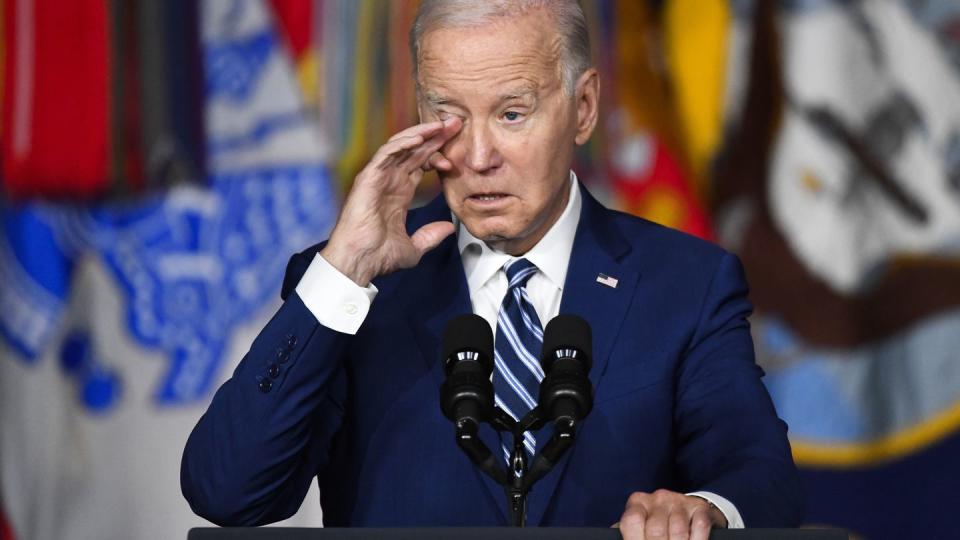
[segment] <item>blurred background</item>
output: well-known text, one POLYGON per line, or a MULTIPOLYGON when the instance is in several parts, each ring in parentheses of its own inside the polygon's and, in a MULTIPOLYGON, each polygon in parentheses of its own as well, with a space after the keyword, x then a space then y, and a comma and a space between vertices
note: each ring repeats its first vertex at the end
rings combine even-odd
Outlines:
MULTIPOLYGON (((184 538, 188 527, 202 525, 179 494, 179 460, 187 434, 279 302, 280 283, 288 256, 325 237, 355 173, 390 134, 417 122, 406 37, 416 0, 2 0, 0 147, 0 540, 184 538)), ((575 169, 594 194, 608 204, 716 242, 742 257, 757 310, 751 321, 758 355, 779 414, 788 422, 794 453, 807 487, 807 524, 845 527, 868 539, 955 536, 960 479, 960 2, 949 0, 585 0, 602 86, 602 119, 594 138, 578 155, 575 169)), ((291 524, 319 526, 321 515, 315 486, 291 524)), ((422 184, 421 202, 439 193, 434 177, 422 184)))

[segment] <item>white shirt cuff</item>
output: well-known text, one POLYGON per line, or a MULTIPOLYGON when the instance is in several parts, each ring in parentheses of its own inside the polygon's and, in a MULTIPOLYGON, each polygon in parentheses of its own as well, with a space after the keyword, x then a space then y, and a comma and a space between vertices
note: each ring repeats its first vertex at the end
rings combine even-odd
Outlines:
POLYGON ((368 314, 372 302, 378 292, 377 288, 371 283, 366 287, 361 287, 343 274, 317 253, 295 289, 298 295, 320 324, 335 331, 347 334, 356 334, 368 314))
POLYGON ((744 529, 745 525, 739 512, 733 504, 727 499, 714 493, 705 491, 699 491, 686 494, 690 496, 695 496, 706 500, 718 508, 725 517, 727 521, 727 528, 732 529, 744 529))

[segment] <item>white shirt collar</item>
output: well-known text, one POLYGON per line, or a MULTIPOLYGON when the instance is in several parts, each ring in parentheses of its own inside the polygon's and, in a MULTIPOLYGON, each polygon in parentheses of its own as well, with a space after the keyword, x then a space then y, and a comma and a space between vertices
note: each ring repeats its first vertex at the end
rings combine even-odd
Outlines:
MULTIPOLYGON (((576 174, 570 171, 570 192, 567 204, 562 214, 540 241, 523 256, 537 267, 544 276, 559 289, 563 289, 577 227, 579 222, 582 204, 576 174)), ((477 291, 498 273, 504 264, 515 257, 490 248, 487 244, 472 235, 463 224, 456 220, 458 227, 458 245, 470 291, 477 291)))

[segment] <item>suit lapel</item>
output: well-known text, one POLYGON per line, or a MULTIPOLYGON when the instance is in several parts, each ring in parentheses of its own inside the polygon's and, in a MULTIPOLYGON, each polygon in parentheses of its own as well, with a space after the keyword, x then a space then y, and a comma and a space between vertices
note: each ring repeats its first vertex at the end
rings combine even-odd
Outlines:
MULTIPOLYGON (((402 285, 404 292, 409 295, 406 305, 407 321, 412 327, 426 365, 436 384, 436 401, 439 409, 439 390, 445 378, 441 356, 442 336, 448 322, 456 316, 472 313, 472 303, 455 235, 451 235, 439 246, 424 257, 416 272, 412 272, 402 285)), ((488 491, 501 515, 501 523, 507 523, 507 509, 504 488, 491 479, 478 468, 474 467, 475 472, 488 491)), ((450 213, 441 196, 424 209, 426 219, 423 223, 450 219, 450 213)), ((481 439, 496 456, 501 455, 498 432, 485 423, 480 430, 481 439)), ((449 439, 451 446, 455 445, 455 428, 451 422, 449 439)), ((410 226, 416 228, 420 223, 410 226)))
MULTIPOLYGON (((593 341, 593 366, 589 374, 594 390, 603 376, 623 320, 630 305, 639 275, 637 269, 624 263, 625 255, 632 249, 613 222, 614 213, 601 206, 582 186, 583 204, 563 292, 560 313, 577 315, 584 318, 591 326, 593 341), (616 279, 616 287, 597 281, 601 275, 616 279)), ((532 526, 539 525, 568 463, 571 455, 576 449, 576 442, 550 473, 534 486, 528 499, 528 523, 532 526)), ((548 426, 537 432, 537 448, 538 454, 552 435, 552 427, 548 426)))

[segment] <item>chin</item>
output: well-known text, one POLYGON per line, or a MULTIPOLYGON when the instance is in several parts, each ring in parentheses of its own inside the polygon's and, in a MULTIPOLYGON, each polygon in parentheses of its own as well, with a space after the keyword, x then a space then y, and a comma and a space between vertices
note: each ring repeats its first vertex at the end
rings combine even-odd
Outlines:
POLYGON ((493 242, 506 240, 510 238, 510 235, 502 229, 479 226, 480 227, 472 227, 467 223, 467 227, 474 236, 486 242, 493 242))
POLYGON ((504 242, 510 240, 510 237, 500 234, 490 234, 482 237, 478 237, 486 243, 493 245, 504 242))
POLYGON ((504 226, 502 218, 497 218, 474 216, 468 216, 461 218, 462 222, 472 234, 478 238, 484 240, 495 237, 500 238, 504 238, 509 237, 509 227, 504 226))

